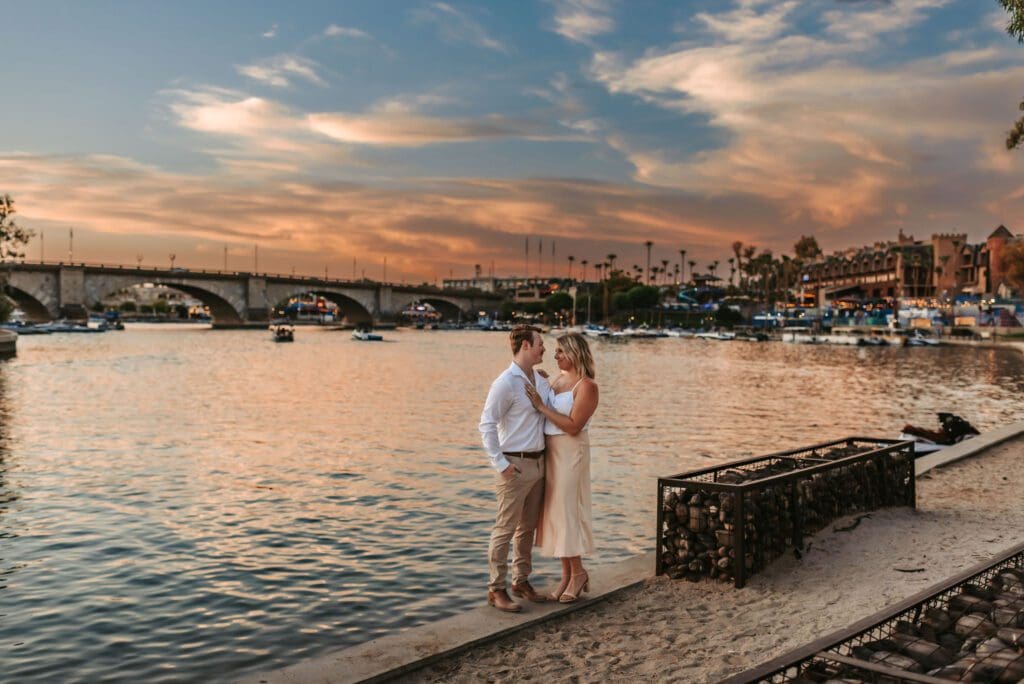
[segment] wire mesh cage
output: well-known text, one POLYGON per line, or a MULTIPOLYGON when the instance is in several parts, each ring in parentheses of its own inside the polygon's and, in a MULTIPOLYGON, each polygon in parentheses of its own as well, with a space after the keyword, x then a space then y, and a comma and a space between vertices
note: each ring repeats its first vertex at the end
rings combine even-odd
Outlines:
POLYGON ((837 518, 857 512, 898 505, 915 506, 914 454, 912 442, 860 437, 847 438, 763 456, 749 458, 658 480, 657 573, 695 581, 705 577, 730 581, 742 588, 748 578, 789 549, 801 549, 804 535, 818 531, 837 518))
POLYGON ((843 630, 726 680, 726 684, 774 683, 847 682, 990 682, 999 684, 1024 682, 1024 543, 992 559, 843 630))

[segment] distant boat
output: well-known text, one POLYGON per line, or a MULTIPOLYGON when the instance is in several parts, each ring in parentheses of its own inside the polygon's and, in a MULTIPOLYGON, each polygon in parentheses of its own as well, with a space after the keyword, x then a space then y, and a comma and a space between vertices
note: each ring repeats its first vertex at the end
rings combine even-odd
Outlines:
POLYGON ((352 332, 352 339, 358 341, 383 341, 383 337, 379 334, 373 333, 369 330, 364 328, 362 329, 358 328, 352 332))
POLYGON ((702 339, 725 341, 734 340, 736 337, 735 333, 720 331, 703 331, 695 334, 694 337, 702 339))
POLYGON ((40 325, 37 328, 53 333, 99 333, 106 332, 108 328, 105 322, 94 328, 83 324, 64 319, 40 325))
POLYGON ((921 330, 917 329, 907 335, 905 344, 908 346, 938 346, 940 343, 938 339, 934 337, 925 334, 921 330))
POLYGON ((589 337, 607 337, 611 336, 611 332, 604 326, 595 324, 587 324, 583 329, 583 334, 589 337))
POLYGON ((289 324, 278 324, 271 327, 272 337, 273 341, 280 343, 294 341, 294 327, 289 324))

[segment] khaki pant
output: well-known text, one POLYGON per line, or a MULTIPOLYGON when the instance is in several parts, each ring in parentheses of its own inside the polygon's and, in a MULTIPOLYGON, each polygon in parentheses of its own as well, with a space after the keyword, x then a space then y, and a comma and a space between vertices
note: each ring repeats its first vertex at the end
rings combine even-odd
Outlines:
POLYGON ((489 591, 497 591, 506 589, 508 569, 508 557, 510 542, 513 549, 513 585, 526 581, 532 569, 532 548, 544 492, 544 457, 533 459, 517 457, 507 457, 509 462, 521 471, 507 481, 499 474, 496 475, 497 514, 491 535, 489 549, 489 562, 490 578, 488 586, 489 591))

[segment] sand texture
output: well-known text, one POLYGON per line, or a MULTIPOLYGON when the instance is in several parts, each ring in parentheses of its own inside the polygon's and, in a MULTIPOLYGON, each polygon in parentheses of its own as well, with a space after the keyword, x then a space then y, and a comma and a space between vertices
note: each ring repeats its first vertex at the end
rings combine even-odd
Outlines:
POLYGON ((632 681, 714 682, 768 660, 869 615, 964 570, 1024 540, 1024 438, 1017 438, 966 460, 929 473, 918 480, 918 509, 900 508, 873 512, 849 532, 834 529, 851 525, 860 515, 840 520, 808 539, 810 546, 800 561, 789 553, 752 578, 744 589, 710 581, 695 583, 656 578, 587 609, 544 623, 536 628, 475 649, 404 677, 407 682, 632 681))

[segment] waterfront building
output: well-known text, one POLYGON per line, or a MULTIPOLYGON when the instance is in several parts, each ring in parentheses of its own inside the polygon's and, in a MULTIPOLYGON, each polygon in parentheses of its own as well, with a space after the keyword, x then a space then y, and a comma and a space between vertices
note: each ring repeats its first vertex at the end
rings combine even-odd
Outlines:
POLYGON ((917 240, 900 232, 896 240, 842 250, 806 264, 800 274, 803 292, 813 294, 818 305, 824 307, 837 300, 851 300, 866 302, 898 299, 920 301, 951 298, 962 293, 993 296, 1010 294, 1002 257, 1008 245, 1022 241, 1022 236, 1015 236, 1001 224, 982 244, 969 244, 965 233, 933 234, 929 241, 917 240))
POLYGON ((513 302, 523 302, 540 301, 554 292, 561 290, 566 290, 577 282, 567 279, 544 277, 512 277, 502 278, 490 276, 484 277, 477 275, 476 277, 464 279, 443 279, 443 289, 468 290, 475 290, 490 293, 503 293, 509 295, 513 302))

